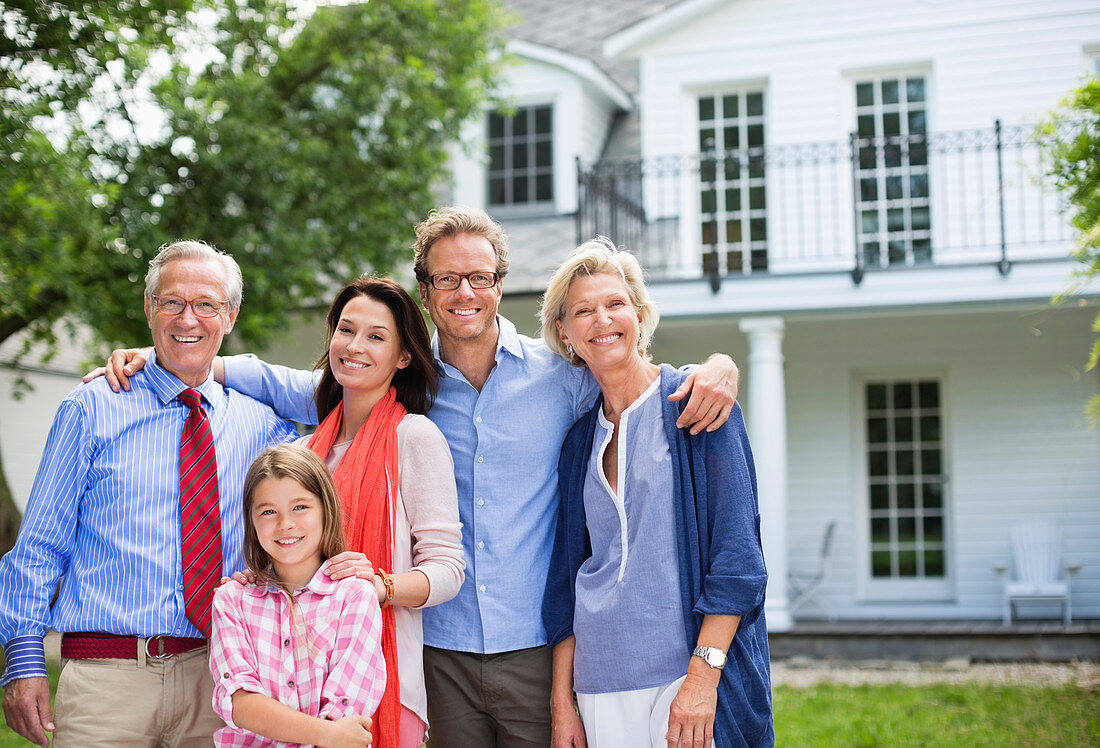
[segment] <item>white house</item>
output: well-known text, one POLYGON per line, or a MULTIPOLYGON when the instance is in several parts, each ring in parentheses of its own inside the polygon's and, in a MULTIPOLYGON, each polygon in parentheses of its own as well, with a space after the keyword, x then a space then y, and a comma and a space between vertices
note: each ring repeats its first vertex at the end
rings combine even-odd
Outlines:
POLYGON ((710 0, 603 2, 508 0, 519 21, 510 32, 514 57, 505 92, 514 106, 471 123, 455 162, 455 202, 484 206, 506 225, 514 251, 513 271, 505 283, 505 311, 532 333, 537 291, 565 251, 598 232, 640 254, 663 315, 654 357, 681 364, 724 349, 744 365, 743 403, 757 461, 770 582, 768 623, 777 631, 792 624, 787 572, 816 568, 825 529, 835 525, 826 573, 815 598, 793 614, 855 621, 1000 619, 1003 588, 993 566, 1009 560, 1009 531, 1016 524, 1051 520, 1064 534, 1063 554, 1083 567, 1070 583, 1075 618, 1100 618, 1100 429, 1091 429, 1081 410, 1100 380, 1084 369, 1097 296, 1095 286, 1068 304, 1050 302, 1071 283, 1073 236, 1041 180, 1033 125, 1088 73, 1100 71, 1100 6, 1088 0, 931 2, 772 0, 710 0))
MULTIPOLYGON (((600 232, 640 254, 663 317, 653 346, 654 358, 682 364, 724 350, 743 366, 742 400, 756 456, 769 571, 769 625, 780 632, 799 619, 934 621, 1001 619, 1002 586, 993 566, 1009 559, 1009 531, 1017 524, 1053 521, 1064 533, 1064 556, 1082 567, 1071 583, 1074 618, 1100 619, 1100 434, 1083 416, 1084 402, 1100 388, 1099 372, 1083 370, 1099 296, 1095 286, 1066 304, 1050 302, 1071 283, 1073 235, 1041 181, 1032 127, 1088 72, 1100 71, 1100 6, 1093 0, 987 0, 903 2, 892 0, 506 0, 517 21, 509 32, 514 58, 503 89, 512 106, 470 123, 454 158, 453 203, 483 206, 506 225, 514 254, 502 309, 523 330, 534 333, 538 293, 555 265, 578 242, 600 232), (792 610, 787 572, 816 568, 823 535, 834 527, 830 556, 816 598, 792 610)), ((4 397, 0 451, 17 500, 25 503, 51 412, 73 380, 36 373, 40 396, 17 404, 4 397)), ((312 328, 293 349, 267 354, 274 360, 309 366, 317 335, 312 328)))

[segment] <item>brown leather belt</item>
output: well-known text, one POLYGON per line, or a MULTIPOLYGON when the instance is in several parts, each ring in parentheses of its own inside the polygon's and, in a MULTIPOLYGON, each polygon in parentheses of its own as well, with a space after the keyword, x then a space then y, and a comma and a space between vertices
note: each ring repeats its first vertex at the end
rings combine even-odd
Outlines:
POLYGON ((154 659, 162 659, 192 651, 206 645, 208 641, 204 638, 178 637, 159 635, 148 638, 95 632, 76 632, 63 634, 60 652, 63 658, 74 659, 138 659, 139 647, 143 645, 146 657, 154 659))

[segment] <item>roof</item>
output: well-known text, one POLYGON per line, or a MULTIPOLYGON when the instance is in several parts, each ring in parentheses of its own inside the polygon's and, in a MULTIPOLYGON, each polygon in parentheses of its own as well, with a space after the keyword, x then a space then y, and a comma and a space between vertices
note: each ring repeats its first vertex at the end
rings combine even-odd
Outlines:
POLYGON ((525 41, 588 59, 627 91, 632 93, 637 91, 637 69, 634 61, 614 61, 604 56, 603 47, 607 37, 666 10, 681 0, 553 0, 501 0, 516 23, 505 30, 507 38, 525 41))

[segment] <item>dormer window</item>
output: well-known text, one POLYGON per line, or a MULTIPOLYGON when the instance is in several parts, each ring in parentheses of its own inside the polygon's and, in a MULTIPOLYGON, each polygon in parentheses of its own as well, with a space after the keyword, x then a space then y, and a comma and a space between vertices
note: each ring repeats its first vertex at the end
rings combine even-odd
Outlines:
POLYGON ((548 105, 517 107, 511 114, 499 111, 489 113, 487 139, 489 154, 488 185, 488 202, 490 206, 516 206, 548 204, 554 200, 552 107, 548 105))

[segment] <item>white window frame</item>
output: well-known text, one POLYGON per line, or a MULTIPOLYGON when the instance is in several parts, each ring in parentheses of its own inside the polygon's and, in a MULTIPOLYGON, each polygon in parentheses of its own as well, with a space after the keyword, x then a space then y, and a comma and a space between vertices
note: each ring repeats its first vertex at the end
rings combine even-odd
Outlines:
POLYGON ((855 372, 852 378, 852 400, 854 411, 852 440, 854 459, 856 565, 858 573, 857 596, 860 602, 869 603, 948 602, 954 600, 957 557, 953 517, 955 504, 951 492, 951 442, 949 401, 950 383, 944 370, 930 367, 926 369, 880 369, 855 372), (915 381, 934 380, 939 384, 940 452, 942 481, 944 576, 936 579, 895 577, 885 579, 872 576, 870 524, 871 517, 868 454, 866 384, 876 382, 915 381))
MULTIPOLYGON (((499 216, 541 215, 555 212, 560 190, 560 183, 562 176, 558 168, 560 143, 558 106, 554 100, 520 101, 510 107, 486 111, 482 126, 485 145, 485 159, 484 184, 486 209, 499 216), (549 165, 544 167, 551 180, 551 195, 544 200, 532 199, 522 202, 492 203, 490 184, 492 163, 489 150, 491 146, 489 134, 490 118, 495 114, 504 110, 511 111, 510 117, 523 110, 533 110, 540 108, 550 108, 550 128, 549 137, 551 152, 549 165)), ((538 168, 530 161, 525 169, 529 174, 538 168)), ((532 183, 531 190, 536 189, 532 183)))

